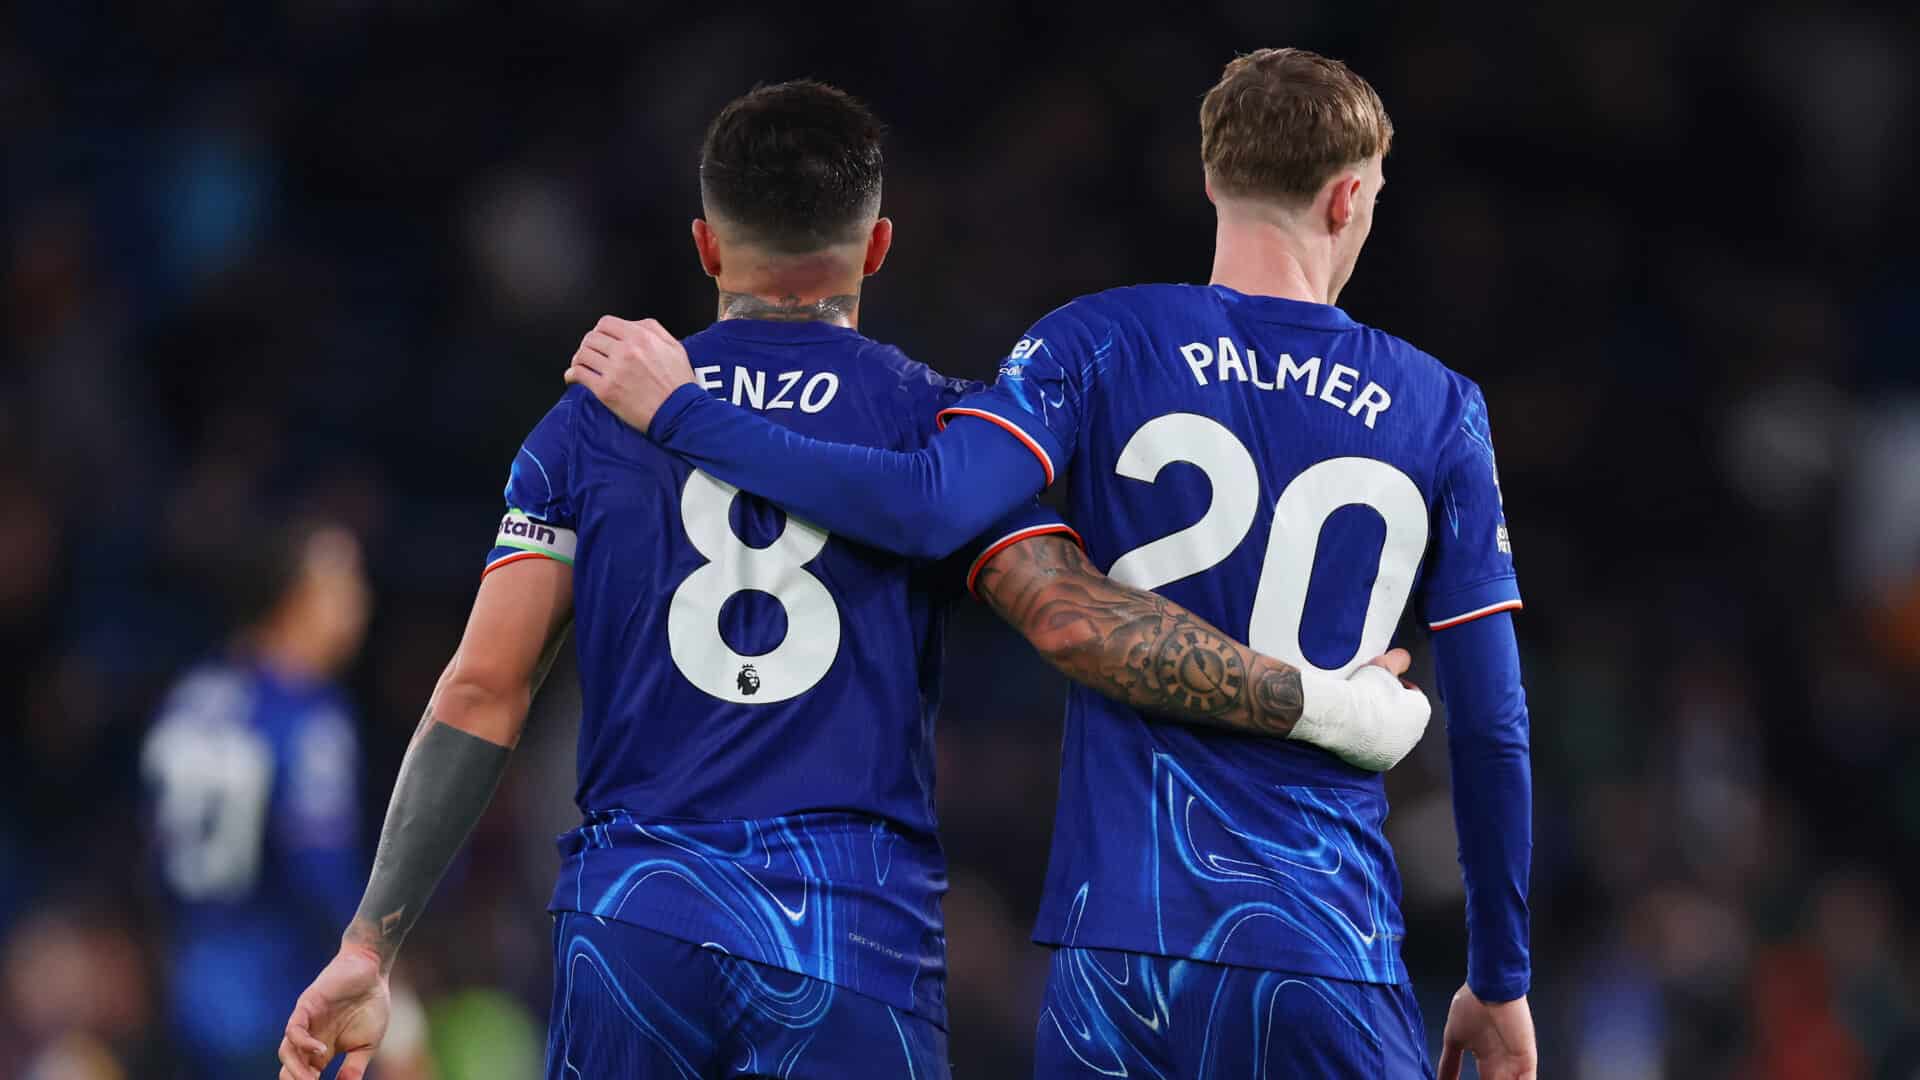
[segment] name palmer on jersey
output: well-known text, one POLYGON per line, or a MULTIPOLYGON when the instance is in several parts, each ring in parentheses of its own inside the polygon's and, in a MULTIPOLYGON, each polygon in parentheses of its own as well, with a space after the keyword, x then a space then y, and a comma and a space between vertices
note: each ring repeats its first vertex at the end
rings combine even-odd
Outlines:
POLYGON ((1262 378, 1263 362, 1252 347, 1241 348, 1231 338, 1219 337, 1214 345, 1200 340, 1180 346, 1179 353, 1199 386, 1232 381, 1249 382, 1258 389, 1298 391, 1363 420, 1368 429, 1373 429, 1380 414, 1390 409, 1393 396, 1376 382, 1357 383, 1362 373, 1352 367, 1314 355, 1297 362, 1291 354, 1281 352, 1276 360, 1265 362, 1266 377, 1262 378))
MULTIPOLYGON (((1483 398, 1475 385, 1394 336, 1369 329, 1332 306, 1209 286, 1159 284, 1128 287, 1079 298, 1041 318, 1008 357, 995 387, 954 407, 1005 419, 1074 475, 1065 508, 1117 579, 1149 583, 1219 627, 1269 641, 1288 662, 1355 664, 1386 649, 1410 606, 1432 628, 1520 606, 1511 557, 1499 546, 1500 506, 1483 398)), ((1384 831, 1389 809, 1383 781, 1296 741, 1227 739, 1179 725, 1141 724, 1137 713, 1088 688, 1074 687, 1065 722, 1055 832, 1034 937, 1045 944, 1122 950, 1374 984, 1404 984, 1400 875, 1384 831)), ((1482 888, 1516 900, 1525 870, 1502 866, 1482 888)), ((1492 936, 1524 941, 1524 915, 1492 936)))

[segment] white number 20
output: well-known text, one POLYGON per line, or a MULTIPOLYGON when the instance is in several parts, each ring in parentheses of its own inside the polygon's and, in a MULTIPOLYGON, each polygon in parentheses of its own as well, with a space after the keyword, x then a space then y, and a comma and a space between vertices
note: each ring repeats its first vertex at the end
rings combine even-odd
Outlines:
POLYGON ((803 565, 820 555, 830 534, 790 516, 782 533, 767 547, 750 547, 740 540, 729 522, 731 505, 740 491, 698 470, 689 476, 680 507, 688 539, 707 562, 689 575, 674 592, 669 605, 667 628, 670 654, 677 668, 695 687, 720 700, 744 704, 765 704, 788 700, 813 688, 828 673, 837 656, 841 633, 840 615, 831 592, 803 565), (719 632, 720 609, 736 594, 750 590, 772 595, 785 611, 788 626, 782 642, 769 653, 745 657, 726 644, 719 632))
MULTIPOLYGON (((1344 676, 1386 648, 1403 609, 1427 539, 1427 509, 1416 484, 1404 473, 1383 461, 1361 457, 1340 457, 1319 462, 1297 475, 1280 494, 1247 629, 1247 643, 1256 650, 1298 666, 1344 676), (1336 509, 1361 504, 1378 512, 1386 524, 1386 535, 1355 654, 1336 669, 1322 669, 1305 658, 1299 639, 1308 589, 1323 526, 1336 509)), ((1153 483, 1164 466, 1177 461, 1195 465, 1207 475, 1213 491, 1210 506, 1198 522, 1126 553, 1111 566, 1112 579, 1147 590, 1211 568, 1231 555, 1251 532, 1260 499, 1257 467, 1249 450, 1229 429, 1212 419, 1192 413, 1172 413, 1147 422, 1127 441, 1115 469, 1120 476, 1153 483)))

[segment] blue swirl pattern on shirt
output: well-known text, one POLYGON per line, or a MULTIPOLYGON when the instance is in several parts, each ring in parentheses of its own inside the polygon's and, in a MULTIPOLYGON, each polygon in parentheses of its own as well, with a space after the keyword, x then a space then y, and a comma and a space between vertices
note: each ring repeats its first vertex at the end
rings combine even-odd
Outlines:
POLYGON ((581 827, 559 838, 563 864, 551 907, 634 924, 726 953, 852 989, 937 1021, 944 1018, 944 949, 938 901, 945 888, 944 864, 937 842, 862 815, 829 812, 740 821, 648 820, 614 809, 591 813, 581 827))

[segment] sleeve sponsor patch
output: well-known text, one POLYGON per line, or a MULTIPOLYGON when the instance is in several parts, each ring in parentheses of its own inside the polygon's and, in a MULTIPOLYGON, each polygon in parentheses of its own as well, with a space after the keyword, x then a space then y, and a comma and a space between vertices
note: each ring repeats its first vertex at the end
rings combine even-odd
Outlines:
POLYGON ((577 545, 577 537, 574 531, 535 520, 518 508, 509 510, 503 518, 495 542, 496 549, 509 548, 542 555, 570 565, 574 562, 577 545))

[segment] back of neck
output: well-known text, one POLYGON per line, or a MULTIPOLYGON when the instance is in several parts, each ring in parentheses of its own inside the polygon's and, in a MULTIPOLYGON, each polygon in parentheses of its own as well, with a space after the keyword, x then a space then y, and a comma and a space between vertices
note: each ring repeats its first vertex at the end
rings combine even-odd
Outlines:
POLYGON ((1210 282, 1248 295, 1277 297, 1319 304, 1333 303, 1331 253, 1315 253, 1292 231, 1282 225, 1265 221, 1233 220, 1222 218, 1216 226, 1216 248, 1210 282))
POLYGON ((719 290, 717 316, 718 320, 745 319, 792 322, 815 321, 850 328, 858 328, 859 293, 802 294, 798 292, 746 291, 731 291, 723 287, 719 290))
POLYGON ((856 271, 850 275, 842 259, 821 255, 749 259, 736 271, 732 264, 718 278, 718 319, 756 319, 774 321, 815 321, 857 329, 861 276, 856 271))

